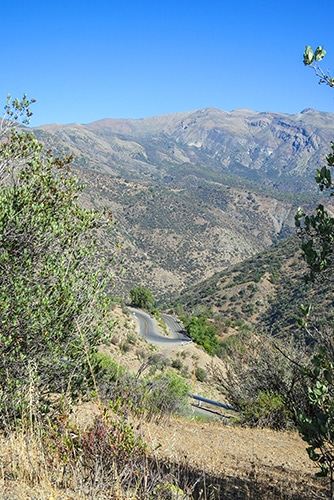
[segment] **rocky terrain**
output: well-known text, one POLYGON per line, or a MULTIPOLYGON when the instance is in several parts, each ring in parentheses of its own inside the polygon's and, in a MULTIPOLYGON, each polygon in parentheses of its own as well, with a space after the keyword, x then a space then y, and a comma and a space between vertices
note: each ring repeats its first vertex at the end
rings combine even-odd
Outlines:
POLYGON ((332 114, 307 109, 298 114, 292 115, 266 112, 260 113, 245 109, 226 112, 212 107, 200 110, 159 116, 136 120, 125 120, 106 119, 85 125, 72 124, 64 126, 46 125, 35 130, 36 135, 59 150, 69 149, 75 153, 77 165, 130 179, 155 179, 167 183, 174 179, 179 180, 184 174, 185 168, 196 177, 206 179, 219 180, 220 175, 230 175, 259 182, 283 191, 299 191, 301 187, 305 190, 305 176, 310 181, 314 168, 321 165, 331 140, 334 118, 332 114))
POLYGON ((238 110, 231 112, 209 108, 201 110, 160 116, 139 120, 118 120, 106 119, 86 125, 45 125, 34 130, 37 137, 54 151, 74 154, 73 168, 80 181, 87 185, 83 199, 85 204, 96 208, 109 207, 113 212, 116 225, 112 234, 101 235, 101 253, 115 260, 108 273, 114 276, 112 293, 125 298, 132 285, 141 284, 150 288, 158 300, 167 299, 176 292, 184 292, 188 287, 256 254, 294 231, 294 213, 299 205, 310 207, 315 205, 317 197, 313 181, 315 169, 323 165, 332 137, 333 115, 309 109, 295 115, 238 110))

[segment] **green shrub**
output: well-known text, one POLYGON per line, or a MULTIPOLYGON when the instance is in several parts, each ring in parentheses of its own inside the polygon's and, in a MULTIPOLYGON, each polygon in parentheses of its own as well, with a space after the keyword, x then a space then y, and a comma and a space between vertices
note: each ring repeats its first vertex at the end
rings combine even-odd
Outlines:
POLYGON ((215 327, 209 323, 208 319, 205 315, 201 314, 198 316, 192 316, 189 318, 183 318, 183 322, 185 326, 187 332, 195 343, 204 347, 204 348, 209 354, 214 355, 216 352, 218 345, 218 340, 215 327))
MULTIPOLYGON (((7 423, 12 418, 20 418, 27 403, 28 387, 33 380, 35 394, 40 394, 40 407, 48 410, 55 400, 55 395, 67 392, 74 398, 93 387, 89 366, 89 360, 96 347, 109 336, 112 322, 108 322, 109 316, 109 301, 105 292, 105 277, 101 269, 97 268, 95 254, 97 247, 95 239, 96 228, 102 231, 104 225, 109 225, 109 213, 104 215, 81 207, 77 201, 84 188, 70 172, 72 156, 56 158, 50 152, 46 152, 31 132, 17 132, 12 123, 4 121, 0 129, 0 324, 0 418, 6 415, 7 423)), ((9 120, 25 111, 29 117, 29 103, 25 96, 21 104, 17 99, 11 103, 9 98, 6 109, 9 120)))
POLYGON ((171 364, 172 367, 176 369, 181 370, 181 369, 183 365, 181 360, 179 359, 174 359, 171 364))
POLYGON ((167 416, 176 413, 184 414, 189 406, 189 400, 188 395, 190 392, 190 388, 183 378, 171 371, 167 371, 155 377, 153 380, 147 396, 145 404, 149 418, 159 416, 167 416))
POLYGON ((152 293, 146 288, 142 286, 139 286, 135 287, 130 290, 130 294, 131 304, 136 307, 148 310, 148 311, 152 311, 154 306, 154 301, 152 293))
POLYGON ((137 336, 135 334, 131 333, 130 332, 127 336, 127 342, 132 345, 136 345, 137 341, 137 336))
POLYGON ((286 407, 281 396, 270 392, 271 391, 260 391, 256 400, 244 409, 242 417, 242 421, 250 425, 254 425, 260 427, 269 427, 276 430, 282 430, 286 428, 286 423, 289 417, 289 412, 286 407))
POLYGON ((205 382, 207 378, 207 374, 206 370, 200 367, 197 367, 195 373, 196 379, 200 382, 205 382))
POLYGON ((133 428, 123 418, 115 420, 105 415, 96 417, 93 424, 83 431, 70 425, 65 414, 60 426, 57 420, 51 428, 45 429, 43 436, 46 451, 45 458, 50 468, 59 466, 59 461, 63 463, 64 471, 59 486, 63 488, 70 487, 75 475, 69 471, 76 471, 75 477, 82 477, 85 487, 98 488, 103 487, 107 492, 111 488, 115 488, 116 481, 119 489, 121 485, 127 488, 131 485, 135 486, 138 482, 138 472, 144 465, 146 461, 146 446, 140 437, 136 436, 133 428))
POLYGON ((100 382, 114 382, 116 381, 125 374, 125 368, 117 364, 109 355, 105 353, 100 353, 98 352, 93 355, 92 364, 94 371, 96 379, 100 382))

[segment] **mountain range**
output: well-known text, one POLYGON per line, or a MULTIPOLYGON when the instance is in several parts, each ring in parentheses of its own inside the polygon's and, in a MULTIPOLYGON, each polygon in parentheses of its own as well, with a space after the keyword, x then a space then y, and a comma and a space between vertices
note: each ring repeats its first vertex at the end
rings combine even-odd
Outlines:
POLYGON ((139 284, 149 287, 159 300, 177 292, 182 293, 188 287, 254 255, 294 232, 294 214, 299 204, 311 209, 319 199, 314 180, 315 170, 324 164, 333 138, 334 114, 308 109, 294 115, 266 112, 257 112, 245 109, 228 112, 212 108, 135 120, 123 119, 105 119, 88 124, 46 125, 33 129, 37 138, 56 153, 74 154, 73 168, 80 181, 86 184, 83 202, 88 206, 99 208, 106 206, 112 209, 116 225, 114 231, 101 239, 101 248, 123 266, 125 274, 113 269, 115 293, 124 297, 132 286, 139 284))

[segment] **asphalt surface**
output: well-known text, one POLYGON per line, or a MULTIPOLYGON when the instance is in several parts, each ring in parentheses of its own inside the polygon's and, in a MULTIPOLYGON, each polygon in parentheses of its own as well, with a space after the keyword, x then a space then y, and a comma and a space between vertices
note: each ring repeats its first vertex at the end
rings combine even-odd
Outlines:
POLYGON ((165 314, 160 314, 166 323, 170 336, 166 336, 161 333, 155 319, 149 314, 141 310, 133 308, 129 308, 132 316, 138 326, 140 335, 152 344, 164 346, 169 345, 184 345, 192 340, 183 332, 181 325, 177 322, 173 316, 165 314))
MULTIPOLYGON (((160 332, 155 318, 143 311, 135 308, 129 307, 133 319, 136 321, 140 335, 150 343, 162 346, 182 346, 192 341, 184 332, 180 324, 172 315, 164 314, 160 314, 166 323, 170 336, 166 336, 160 332)), ((221 419, 225 417, 214 407, 205 403, 191 403, 192 413, 195 415, 200 415, 209 419, 221 419)))

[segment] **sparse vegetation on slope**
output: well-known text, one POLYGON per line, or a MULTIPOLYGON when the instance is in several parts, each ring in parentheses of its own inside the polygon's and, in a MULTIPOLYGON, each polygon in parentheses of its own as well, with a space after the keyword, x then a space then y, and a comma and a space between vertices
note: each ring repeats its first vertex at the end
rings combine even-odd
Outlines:
POLYGON ((333 324, 332 299, 331 295, 332 281, 330 277, 324 282, 315 283, 313 287, 303 279, 307 269, 301 255, 300 243, 297 237, 285 240, 224 272, 218 273, 204 281, 172 301, 172 305, 178 312, 184 310, 191 314, 197 311, 202 311, 213 320, 219 335, 224 338, 227 334, 253 330, 264 330, 271 334, 283 337, 293 332, 297 336, 302 334, 297 319, 301 316, 299 304, 313 302, 313 319, 319 327, 325 324, 329 325, 333 324))
MULTIPOLYGON (((269 349, 255 329, 260 320, 272 332, 279 318, 288 334, 291 324, 291 309, 275 310, 275 300, 284 303, 279 290, 284 288, 292 299, 309 296, 294 274, 295 247, 291 239, 264 253, 258 253, 289 234, 295 201, 289 194, 267 195, 291 184, 292 170, 298 173, 300 183, 309 181, 303 174, 307 148, 318 159, 321 132, 310 144, 300 123, 305 117, 291 118, 276 114, 230 113, 228 128, 217 109, 175 116, 156 133, 149 128, 160 129, 160 120, 143 120, 140 127, 127 121, 117 124, 117 131, 98 125, 68 127, 51 135, 41 131, 44 142, 52 140, 78 152, 82 178, 89 178, 90 188, 79 200, 87 207, 99 207, 108 202, 120 221, 129 224, 107 236, 101 234, 101 216, 76 202, 81 189, 68 171, 70 158, 56 159, 48 152, 44 158, 42 145, 31 134, 12 132, 0 148, 5 172, 10 160, 13 166, 0 191, 3 278, 0 350, 2 444, 11 451, 0 454, 5 496, 20 478, 25 487, 44 484, 52 495, 67 491, 83 498, 107 498, 170 499, 176 496, 183 499, 253 497, 303 498, 310 490, 321 499, 323 483, 314 484, 306 472, 307 484, 301 484, 298 470, 299 488, 284 475, 263 472, 273 461, 251 468, 239 459, 237 479, 235 471, 235 453, 230 464, 218 465, 227 458, 217 452, 214 461, 207 449, 207 427, 184 422, 180 439, 190 431, 205 437, 197 449, 201 457, 194 461, 191 446, 178 447, 161 449, 163 440, 154 424, 174 424, 175 434, 181 420, 174 420, 175 414, 191 416, 189 394, 199 389, 212 396, 223 386, 229 399, 242 413, 233 421, 285 430, 302 410, 307 415, 314 402, 308 396, 308 379, 319 376, 297 345, 287 352, 276 342, 279 356, 269 349), (193 313, 184 317, 184 324, 201 349, 190 343, 175 355, 146 345, 136 334, 131 318, 123 311, 124 331, 117 339, 115 317, 112 322, 115 334, 111 339, 108 321, 112 307, 105 293, 105 283, 99 269, 102 254, 116 258, 114 247, 123 247, 122 263, 132 262, 130 279, 122 273, 119 290, 128 291, 131 282, 132 301, 151 310, 154 302, 144 280, 161 296, 168 296, 177 282, 180 289, 215 273, 206 283, 199 296, 175 307, 193 313), (255 254, 242 267, 220 275, 216 272, 255 254), (91 408, 79 424, 75 416, 83 408, 82 399, 91 408), (26 443, 19 462, 9 443, 19 446, 26 443), (252 145, 265 136, 272 150, 252 145), (228 358, 234 350, 234 360, 227 365, 212 355, 228 358), (223 154, 229 142, 234 144, 233 157, 223 154), (100 247, 97 263, 91 259, 98 240, 100 247), (214 117, 220 123, 214 131, 209 123, 214 117), (288 150, 293 152, 285 165, 278 158, 286 158, 288 150), (223 385, 227 373, 234 385, 223 385), (308 374, 301 378, 300 362, 308 374), (273 150, 281 149, 274 162, 273 150), (124 158, 123 167, 116 163, 124 158)), ((25 111, 29 102, 10 101, 7 110, 25 111)), ((323 368, 322 388, 331 383, 323 368)), ((222 427, 214 437, 219 443, 222 427)))
MULTIPOLYGON (((38 128, 35 132, 46 145, 75 155, 75 165, 80 179, 87 184, 85 203, 89 206, 100 208, 105 204, 112 207, 118 225, 117 240, 122 246, 122 258, 127 272, 121 277, 115 277, 114 284, 118 294, 124 298, 133 286, 141 285, 150 288, 158 300, 166 299, 177 290, 182 290, 257 253, 290 234, 294 223, 292 218, 299 204, 316 203, 313 180, 313 169, 322 164, 331 135, 333 115, 310 110, 292 116, 275 113, 257 113, 246 109, 227 113, 213 108, 196 111, 141 120, 105 120, 87 125, 49 126, 38 128)), ((109 248, 115 240, 110 237, 100 245, 109 248)))

